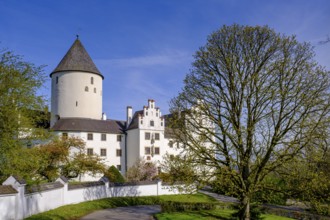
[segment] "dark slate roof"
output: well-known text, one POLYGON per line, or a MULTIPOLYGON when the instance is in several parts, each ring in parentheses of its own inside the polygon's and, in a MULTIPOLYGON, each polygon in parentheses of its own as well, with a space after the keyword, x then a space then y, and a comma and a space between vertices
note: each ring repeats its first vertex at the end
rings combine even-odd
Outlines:
POLYGON ((61 188, 65 186, 59 182, 54 182, 52 183, 46 183, 38 185, 32 186, 27 187, 25 193, 26 194, 34 193, 39 192, 51 190, 61 188))
POLYGON ((58 120, 52 128, 52 130, 57 131, 75 131, 94 132, 105 133, 118 134, 122 134, 124 131, 126 126, 126 122, 122 121, 114 120, 100 120, 81 118, 60 118, 62 119, 58 120))
POLYGON ((68 190, 72 190, 77 189, 90 187, 99 186, 105 185, 105 183, 101 181, 97 181, 95 182, 85 182, 70 184, 69 182, 68 186, 68 190))
POLYGON ((53 73, 65 71, 79 71, 93 73, 99 75, 103 78, 105 78, 103 76, 97 68, 93 61, 78 38, 77 38, 71 47, 63 58, 58 65, 50 75, 50 77, 53 73))
POLYGON ((0 195, 11 194, 15 194, 19 192, 10 185, 0 185, 0 195))
POLYGON ((22 178, 18 176, 14 175, 12 177, 20 184, 26 184, 26 181, 22 178))
POLYGON ((135 112, 131 122, 128 128, 126 129, 129 130, 138 128, 139 120, 138 122, 139 118, 138 120, 138 115, 141 115, 139 114, 143 115, 143 110, 139 110, 141 111, 137 111, 135 112))
POLYGON ((63 182, 68 183, 68 179, 66 177, 62 176, 60 176, 60 178, 63 182))

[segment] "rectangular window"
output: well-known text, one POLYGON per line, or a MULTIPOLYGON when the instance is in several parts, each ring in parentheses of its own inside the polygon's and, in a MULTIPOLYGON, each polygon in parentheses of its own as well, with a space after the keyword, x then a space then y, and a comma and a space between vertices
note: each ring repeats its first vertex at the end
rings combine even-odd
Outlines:
POLYGON ((68 133, 62 133, 62 139, 65 140, 68 138, 68 133))
POLYGON ((159 133, 155 133, 155 140, 160 140, 160 134, 159 133))
POLYGON ((150 155, 151 153, 151 151, 150 147, 145 147, 145 155, 150 155))
POLYGON ((152 126, 154 126, 154 121, 152 119, 150 122, 150 126, 154 127, 152 126))
POLYGON ((101 134, 101 141, 106 141, 106 134, 101 134))
POLYGON ((121 170, 121 165, 117 165, 117 168, 120 172, 121 170))
POLYGON ((155 147, 154 149, 154 153, 155 155, 159 155, 160 153, 160 148, 159 147, 155 147))
POLYGON ((117 141, 120 142, 121 142, 122 138, 122 136, 121 135, 117 135, 117 141))
POLYGON ((150 132, 145 132, 145 140, 150 140, 150 132))
POLYGON ((122 155, 122 150, 121 149, 117 149, 116 151, 116 155, 117 157, 121 157, 122 155))
POLYGON ((87 136, 87 140, 93 140, 93 133, 88 133, 87 136))
POLYGON ((93 148, 87 148, 87 155, 93 155, 93 148))
POLYGON ((100 156, 107 156, 107 152, 106 149, 101 149, 100 152, 100 156))

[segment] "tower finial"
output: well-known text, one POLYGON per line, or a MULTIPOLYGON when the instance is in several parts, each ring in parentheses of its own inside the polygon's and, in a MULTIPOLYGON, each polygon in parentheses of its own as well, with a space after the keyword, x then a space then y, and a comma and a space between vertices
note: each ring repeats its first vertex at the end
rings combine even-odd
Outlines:
POLYGON ((77 33, 76 37, 78 41, 79 38, 79 35, 77 33))

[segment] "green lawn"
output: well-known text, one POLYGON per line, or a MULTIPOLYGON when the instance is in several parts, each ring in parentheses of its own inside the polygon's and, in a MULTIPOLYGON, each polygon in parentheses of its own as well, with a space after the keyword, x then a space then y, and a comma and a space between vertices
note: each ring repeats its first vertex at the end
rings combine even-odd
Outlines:
POLYGON ((108 208, 112 208, 125 206, 144 205, 150 205, 161 204, 162 201, 175 201, 202 202, 214 202, 215 199, 206 195, 197 193, 199 194, 187 195, 166 195, 162 196, 132 197, 127 197, 109 198, 91 201, 79 203, 80 204, 69 205, 63 206, 53 210, 34 215, 25 219, 32 220, 64 220, 77 219, 90 213, 94 211, 108 208))
MULTIPOLYGON (((215 199, 207 195, 198 193, 199 194, 187 195, 170 195, 158 196, 136 197, 127 197, 109 198, 85 202, 77 204, 63 206, 56 209, 52 210, 29 217, 28 220, 68 220, 79 219, 79 218, 97 210, 109 208, 121 207, 125 206, 144 205, 152 205, 159 204, 170 201, 176 202, 195 203, 216 202, 215 199)), ((203 211, 197 211, 178 213, 161 213, 156 215, 159 220, 174 219, 188 219, 223 219, 227 220, 230 219, 231 213, 235 211, 227 209, 215 209, 217 210, 203 211)), ((271 215, 263 215, 266 217, 265 220, 287 220, 290 218, 285 218, 277 216, 271 215)))
MULTIPOLYGON (((212 220, 219 219, 228 220, 232 219, 230 214, 234 213, 234 210, 224 209, 215 209, 217 210, 203 211, 193 212, 173 213, 162 213, 156 214, 157 219, 160 220, 173 220, 171 219, 180 220, 201 220, 199 219, 208 220, 212 220)), ((288 218, 274 215, 264 214, 263 216, 262 214, 263 220, 289 220, 292 218, 288 218)))

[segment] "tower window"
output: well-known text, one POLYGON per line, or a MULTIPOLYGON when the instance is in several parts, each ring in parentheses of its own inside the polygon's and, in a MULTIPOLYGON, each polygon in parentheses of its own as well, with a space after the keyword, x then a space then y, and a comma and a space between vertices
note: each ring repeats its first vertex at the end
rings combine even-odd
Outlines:
POLYGON ((151 153, 151 151, 150 147, 145 147, 145 155, 150 155, 151 153))
POLYGON ((100 149, 100 156, 107 156, 107 154, 106 149, 100 149))
POLYGON ((95 78, 91 77, 91 84, 94 84, 94 79, 95 78))
POLYGON ((78 105, 78 101, 76 101, 76 108, 78 105))
POLYGON ((87 148, 87 155, 93 155, 93 148, 87 148))
POLYGON ((56 84, 58 84, 58 77, 56 77, 56 84))
POLYGON ((145 140, 150 140, 150 135, 151 137, 150 133, 151 132, 145 132, 145 140))
POLYGON ((90 91, 89 90, 88 86, 86 86, 85 89, 86 92, 90 91))
POLYGON ((87 136, 87 140, 93 140, 93 133, 88 133, 87 136))
POLYGON ((94 93, 96 93, 96 88, 94 88, 94 93))
POLYGON ((102 133, 104 134, 101 134, 101 141, 106 141, 106 134, 102 133))

